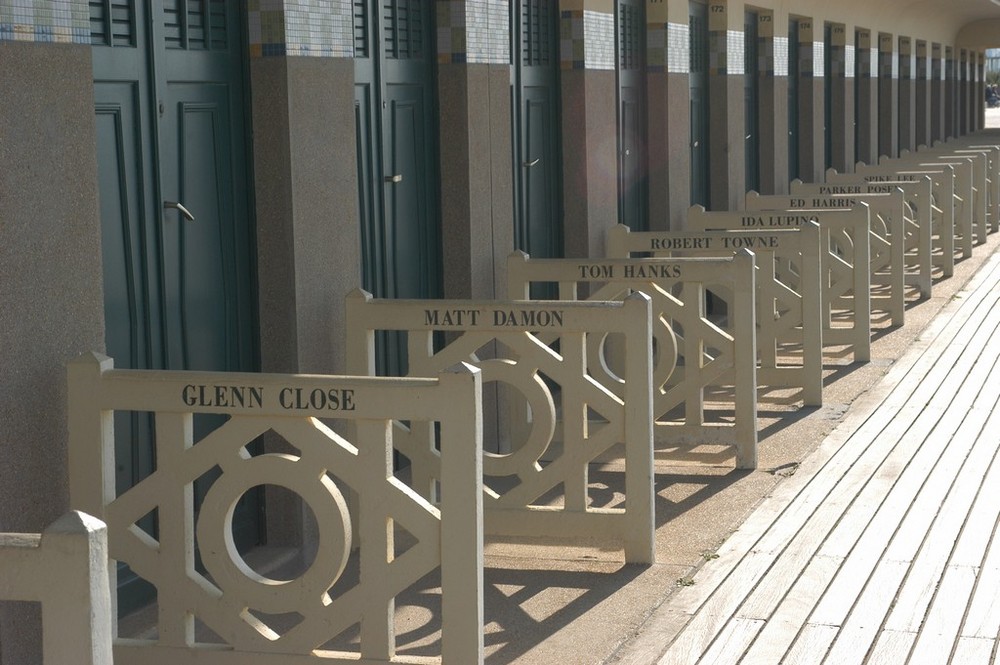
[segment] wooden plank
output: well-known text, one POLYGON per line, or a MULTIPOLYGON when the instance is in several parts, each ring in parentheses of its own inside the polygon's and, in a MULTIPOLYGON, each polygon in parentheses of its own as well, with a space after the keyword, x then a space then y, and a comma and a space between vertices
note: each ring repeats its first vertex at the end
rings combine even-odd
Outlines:
MULTIPOLYGON (((742 661, 740 665, 780 663, 814 608, 819 594, 829 583, 842 563, 840 559, 821 556, 812 557, 806 568, 779 602, 769 617, 766 624, 742 661)), ((763 614, 763 610, 751 600, 741 609, 740 615, 763 614)), ((769 607, 765 602, 762 607, 769 607)))
MULTIPOLYGON (((916 637, 916 633, 912 632, 884 630, 880 634, 870 654, 866 665, 899 665, 906 663, 916 637)), ((833 663, 829 665, 837 665, 833 663)))
POLYGON ((731 665, 739 661, 743 654, 762 628, 765 621, 734 618, 719 635, 712 647, 699 662, 703 665, 731 665))
POLYGON ((996 643, 996 639, 962 637, 956 643, 954 652, 950 660, 950 665, 981 665, 992 662, 992 654, 996 643))
POLYGON ((921 627, 914 649, 923 663, 946 663, 958 636, 962 618, 976 581, 976 570, 968 567, 949 566, 945 574, 926 619, 921 627))
POLYGON ((815 665, 828 650, 830 645, 836 637, 838 631, 837 627, 812 624, 807 624, 802 630, 797 639, 783 660, 781 665, 815 665))
MULTIPOLYGON (((906 563, 889 561, 880 565, 866 582, 864 592, 857 599, 849 616, 842 624, 842 628, 831 648, 828 658, 829 663, 843 663, 862 662, 874 641, 879 629, 895 598, 895 591, 899 586, 906 574, 908 567, 906 563)), ((828 593, 833 593, 832 588, 828 593)))

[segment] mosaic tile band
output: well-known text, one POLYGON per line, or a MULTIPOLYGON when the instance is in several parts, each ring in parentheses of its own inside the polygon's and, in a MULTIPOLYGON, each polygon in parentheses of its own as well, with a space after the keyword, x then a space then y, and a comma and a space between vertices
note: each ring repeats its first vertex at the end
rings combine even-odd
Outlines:
POLYGON ((21 41, 47 43, 60 43, 91 44, 89 7, 85 0, 2 0, 0 4, 0 41, 21 41))
POLYGON ((615 70, 615 24, 614 15, 590 10, 561 11, 560 31, 561 65, 562 69, 615 70))

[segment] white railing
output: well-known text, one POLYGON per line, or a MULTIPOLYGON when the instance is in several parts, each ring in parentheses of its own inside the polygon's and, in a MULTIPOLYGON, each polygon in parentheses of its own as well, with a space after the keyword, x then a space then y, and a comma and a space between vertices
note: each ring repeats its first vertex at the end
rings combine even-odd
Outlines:
MULTIPOLYGON (((706 212, 699 205, 689 209, 688 224, 692 229, 711 230, 771 229, 796 228, 808 223, 818 223, 821 230, 822 336, 824 347, 849 347, 855 361, 866 362, 870 360, 871 338, 869 250, 869 211, 866 203, 852 210, 801 210, 779 211, 706 212)), ((795 266, 785 265, 783 280, 793 280, 796 272, 795 266)), ((752 208, 751 202, 755 195, 748 194, 748 208, 752 208)))
POLYGON ((106 527, 100 520, 81 512, 71 511, 52 523, 40 534, 0 533, 0 600, 40 602, 42 615, 42 654, 45 665, 112 665, 112 606, 109 589, 106 527))
POLYGON ((507 258, 508 296, 517 299, 529 299, 533 284, 558 283, 559 300, 617 301, 638 290, 652 298, 653 318, 667 324, 655 332, 656 356, 653 374, 656 451, 663 457, 700 461, 714 453, 703 454, 710 445, 733 447, 738 468, 755 468, 757 463, 757 406, 755 305, 755 270, 753 253, 743 249, 733 258, 627 259, 532 259, 522 252, 515 252, 507 258), (728 313, 727 330, 706 315, 706 301, 709 285, 717 285, 733 293, 734 309, 728 313), (674 367, 674 347, 678 361, 674 367))
MULTIPOLYGON (((364 375, 375 374, 375 337, 379 331, 400 331, 407 345, 408 376, 431 376, 458 362, 468 362, 482 369, 484 383, 495 383, 499 394, 508 396, 499 405, 515 442, 507 441, 501 453, 484 457, 484 529, 491 535, 608 539, 622 544, 628 562, 651 563, 655 562, 652 454, 652 317, 649 297, 636 293, 622 302, 511 302, 456 300, 383 300, 359 290, 346 298, 349 372, 364 375), (611 454, 625 460, 623 495, 614 501, 594 496, 610 488, 590 484, 591 466, 611 454), (621 344, 623 364, 612 371, 604 354, 609 338, 621 344), (435 334, 448 333, 437 345, 435 334)), ((431 500, 441 471, 432 429, 397 424, 396 446, 410 461, 415 488, 431 500)), ((663 355, 674 353, 670 346, 661 346, 663 355)))
MULTIPOLYGON (((804 406, 822 406, 822 329, 820 265, 820 226, 811 222, 794 229, 667 232, 634 232, 624 225, 613 227, 608 234, 608 256, 615 258, 628 258, 636 254, 659 257, 710 256, 732 256, 741 248, 751 249, 757 256, 756 314, 758 357, 757 380, 759 386, 800 389, 804 406)), ((733 311, 736 304, 729 302, 727 306, 733 311)))
POLYGON ((387 379, 291 375, 115 370, 110 359, 90 353, 69 364, 70 487, 72 503, 106 520, 111 559, 124 563, 157 589, 156 640, 115 640, 115 664, 238 663, 242 665, 357 663, 427 663, 429 658, 397 654, 394 598, 425 576, 439 569, 441 596, 441 657, 447 663, 482 663, 483 654, 481 380, 477 369, 462 365, 433 379, 387 379), (253 571, 238 552, 231 536, 234 505, 248 490, 265 484, 281 486, 298 495, 315 515, 319 533, 315 561, 293 580, 272 580, 253 571), (395 418, 436 422, 440 425, 442 502, 432 506, 393 474, 391 423, 395 418), (155 470, 119 496, 115 494, 114 412, 151 412, 155 421, 155 470), (264 434, 283 438, 295 453, 252 455, 246 447, 264 434), (226 421, 195 442, 193 420, 200 414, 220 414, 226 421), (324 645, 360 623, 357 650, 332 650, 324 645), (215 470, 221 473, 208 489, 195 515, 193 482, 215 470), (393 526, 404 529, 415 543, 403 552, 396 551, 393 526), (195 618, 221 639, 221 643, 198 641, 195 618), (140 528, 137 522, 154 510, 158 519, 155 535, 140 528), (299 619, 288 628, 278 620, 291 612, 299 619), (356 577, 343 574, 350 559, 358 572, 356 577), (358 498, 350 507, 341 486, 358 498), (195 569, 196 549, 205 570, 195 569))

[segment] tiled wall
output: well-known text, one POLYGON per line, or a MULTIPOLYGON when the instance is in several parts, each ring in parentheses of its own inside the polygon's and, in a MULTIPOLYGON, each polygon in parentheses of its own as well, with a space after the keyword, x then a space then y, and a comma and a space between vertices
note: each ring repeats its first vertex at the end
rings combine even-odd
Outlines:
POLYGON ((567 69, 613 70, 615 66, 615 23, 613 14, 586 10, 561 11, 561 67, 567 69))
POLYGON ((350 0, 248 0, 248 18, 250 54, 254 57, 287 55, 337 57, 352 57, 354 53, 353 30, 353 8, 350 0))
POLYGON ((437 39, 438 61, 443 63, 508 64, 510 60, 509 0, 437 0, 437 39))
POLYGON ((0 0, 0 41, 21 41, 90 44, 89 8, 86 0, 0 0))

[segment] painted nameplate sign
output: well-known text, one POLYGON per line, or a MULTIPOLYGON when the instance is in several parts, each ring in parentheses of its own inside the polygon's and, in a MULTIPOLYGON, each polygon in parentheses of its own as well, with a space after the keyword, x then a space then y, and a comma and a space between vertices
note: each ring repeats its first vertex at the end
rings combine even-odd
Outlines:
POLYGON ((354 389, 317 387, 249 385, 237 384, 186 384, 180 391, 181 400, 185 406, 199 408, 247 410, 329 412, 354 411, 356 407, 355 400, 355 393, 354 389))
POLYGON ((780 247, 781 236, 774 234, 740 233, 736 234, 693 236, 688 235, 681 237, 666 235, 649 237, 648 249, 663 251, 735 251, 741 249, 760 250, 775 249, 780 247))
POLYGON ((424 309, 424 326, 435 328, 449 328, 466 329, 479 327, 492 329, 504 327, 534 329, 559 328, 564 326, 565 315, 564 310, 552 308, 440 308, 424 309))
POLYGON ((831 196, 855 194, 892 194, 896 189, 891 185, 867 184, 869 185, 819 185, 815 187, 821 195, 827 196, 831 196))
MULTIPOLYGON (((801 226, 809 222, 820 222, 820 218, 815 215, 804 215, 774 214, 767 213, 758 215, 748 214, 740 215, 740 225, 747 228, 758 227, 772 227, 793 228, 801 226)), ((793 206, 791 207, 807 207, 806 206, 793 206)))

